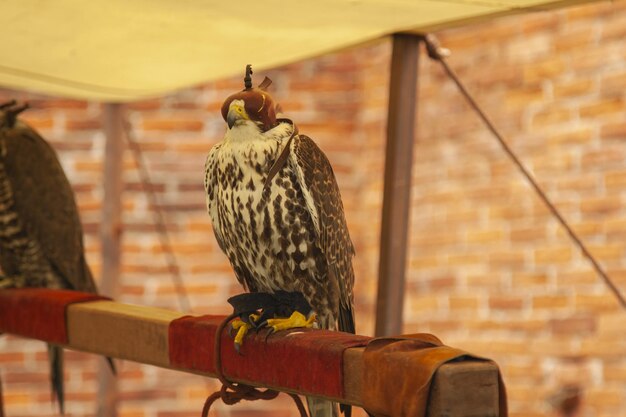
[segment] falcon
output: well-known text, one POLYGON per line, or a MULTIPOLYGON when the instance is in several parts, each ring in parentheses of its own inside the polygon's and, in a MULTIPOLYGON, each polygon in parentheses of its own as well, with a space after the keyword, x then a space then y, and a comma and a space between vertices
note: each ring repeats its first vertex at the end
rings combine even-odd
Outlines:
MULTIPOLYGON (((84 255, 82 227, 71 187, 52 147, 30 127, 17 119, 17 115, 26 109, 28 105, 18 106, 13 101, 0 105, 0 266, 2 274, 0 278, 0 288, 43 287, 57 289, 68 289, 96 293, 96 287, 84 255)), ((48 344, 52 391, 57 400, 62 415, 64 411, 63 353, 62 347, 48 344)), ((109 360, 112 371, 114 364, 109 360)))
MULTIPOLYGON (((291 119, 278 118, 275 102, 265 89, 272 83, 267 77, 256 89, 251 86, 251 66, 247 66, 244 90, 227 97, 220 111, 228 126, 223 140, 212 147, 206 159, 204 180, 207 206, 217 242, 230 261, 238 281, 249 292, 275 293, 281 291, 301 293, 312 308, 312 315, 297 320, 295 312, 289 319, 278 319, 280 323, 267 320, 276 329, 311 325, 314 318, 320 328, 355 333, 353 292, 354 276, 352 261, 355 251, 349 235, 340 193, 330 162, 311 138, 300 133, 291 119)), ((336 407, 326 400, 308 399, 310 412, 314 416, 337 415, 336 407)), ((342 411, 349 415, 349 407, 342 405, 342 411)))

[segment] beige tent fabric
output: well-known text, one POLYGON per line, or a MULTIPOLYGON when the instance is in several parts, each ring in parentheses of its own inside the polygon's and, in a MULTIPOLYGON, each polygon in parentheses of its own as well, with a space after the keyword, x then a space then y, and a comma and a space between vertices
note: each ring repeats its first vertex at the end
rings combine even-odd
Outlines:
POLYGON ((578 0, 545 1, 534 0, 223 0, 21 0, 1 2, 0 7, 0 22, 4 35, 0 47, 0 85, 52 95, 109 102, 126 102, 165 94, 174 90, 240 73, 249 62, 258 70, 277 66, 375 39, 399 31, 418 31, 433 27, 446 27, 467 21, 496 15, 555 7, 582 2, 578 0))

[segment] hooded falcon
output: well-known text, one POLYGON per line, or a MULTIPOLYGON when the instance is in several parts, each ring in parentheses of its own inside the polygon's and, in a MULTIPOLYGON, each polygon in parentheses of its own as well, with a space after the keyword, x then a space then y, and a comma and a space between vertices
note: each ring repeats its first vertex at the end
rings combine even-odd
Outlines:
MULTIPOLYGON (((40 287, 75 290, 96 293, 96 287, 84 255, 82 227, 71 187, 52 147, 30 127, 17 119, 17 114, 26 109, 27 105, 16 107, 13 101, 0 105, 0 267, 2 271, 0 278, 0 288, 40 287)), ((48 345, 52 391, 58 402, 62 414, 64 410, 63 351, 60 346, 48 345)))
MULTIPOLYGON (((274 293, 278 291, 300 292, 311 306, 321 328, 354 333, 353 292, 354 276, 352 261, 355 251, 349 235, 338 185, 328 159, 312 139, 299 133, 294 123, 290 119, 277 118, 275 102, 266 90, 271 82, 267 77, 258 88, 252 88, 250 75, 252 70, 247 66, 244 90, 229 96, 222 105, 221 113, 228 126, 224 139, 210 150, 205 166, 205 183, 207 207, 218 244, 229 260, 240 283, 247 291, 274 293)), ((327 401, 308 399, 311 414, 329 416, 337 413, 335 407, 327 401)))

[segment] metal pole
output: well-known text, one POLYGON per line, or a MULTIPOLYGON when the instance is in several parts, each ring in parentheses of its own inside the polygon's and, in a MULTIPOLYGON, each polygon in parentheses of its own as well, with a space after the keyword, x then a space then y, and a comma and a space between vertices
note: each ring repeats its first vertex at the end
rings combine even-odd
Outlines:
MULTIPOLYGON (((118 103, 104 104, 104 129, 106 137, 105 156, 103 178, 104 193, 100 231, 102 246, 102 278, 100 282, 99 289, 102 294, 115 298, 118 294, 120 270, 121 238, 121 196, 123 188, 122 167, 122 158, 124 149, 123 132, 123 106, 118 103)), ((117 417, 117 382, 109 367, 108 363, 101 361, 99 367, 98 377, 99 383, 97 417, 117 417)))
POLYGON ((375 332, 376 336, 387 336, 402 333, 403 296, 404 289, 409 226, 411 179, 416 113, 419 47, 421 38, 416 35, 394 34, 393 39, 393 46, 391 62, 386 153, 380 248, 376 327, 375 332))

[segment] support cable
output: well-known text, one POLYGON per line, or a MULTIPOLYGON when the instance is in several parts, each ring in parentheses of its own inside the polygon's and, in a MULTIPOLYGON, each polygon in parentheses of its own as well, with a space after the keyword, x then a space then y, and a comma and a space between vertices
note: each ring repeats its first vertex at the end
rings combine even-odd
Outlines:
POLYGON ((455 83, 459 90, 466 99, 472 108, 479 116, 500 144, 502 148, 512 161, 518 168, 530 184, 542 201, 567 232, 571 239, 580 249, 584 255, 589 261, 599 276, 610 290, 615 296, 622 307, 626 309, 626 300, 617 287, 577 234, 568 223, 537 182, 529 171, 507 143, 495 126, 489 119, 472 96, 464 86, 454 71, 450 68, 444 58, 449 55, 449 51, 441 47, 436 37, 430 33, 423 36, 429 57, 440 62, 448 76, 455 83))
POLYGON ((126 138, 134 158, 137 163, 140 179, 142 187, 148 196, 150 204, 153 208, 154 222, 159 236, 160 244, 164 252, 168 269, 172 278, 181 309, 184 313, 190 311, 190 303, 188 294, 181 275, 179 265, 176 257, 174 253, 162 210, 159 204, 142 151, 136 139, 131 125, 129 121, 125 119, 124 124, 126 138))

